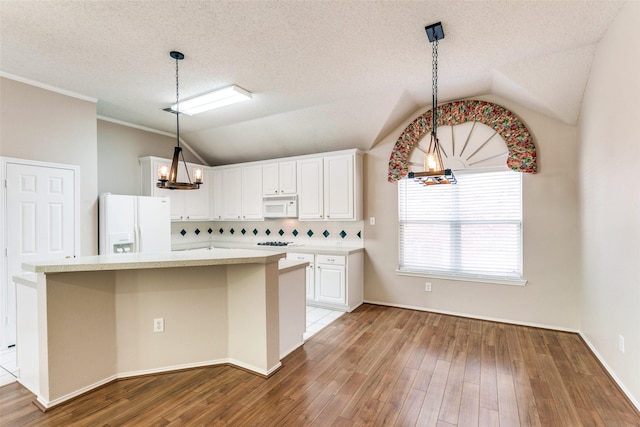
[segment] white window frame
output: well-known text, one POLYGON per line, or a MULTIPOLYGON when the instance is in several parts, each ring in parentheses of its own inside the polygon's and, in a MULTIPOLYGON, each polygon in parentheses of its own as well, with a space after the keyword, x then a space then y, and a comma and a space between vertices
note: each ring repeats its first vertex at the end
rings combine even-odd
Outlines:
MULTIPOLYGON (((477 274, 453 271, 449 272, 422 270, 416 270, 400 267, 401 263, 401 248, 402 242, 400 230, 401 225, 400 218, 398 218, 398 268, 395 273, 400 276, 406 276, 432 278, 450 280, 496 284, 522 286, 526 285, 527 281, 523 276, 523 238, 522 234, 523 226, 521 208, 520 223, 520 251, 519 255, 520 261, 520 277, 511 277, 495 276, 484 274, 477 274)), ((466 169, 454 171, 456 175, 509 171, 507 168, 499 168, 466 169)), ((398 188, 398 204, 399 202, 400 192, 398 188)), ((522 199, 522 187, 521 187, 520 195, 522 199)), ((425 188, 424 191, 429 191, 429 188, 425 188)))

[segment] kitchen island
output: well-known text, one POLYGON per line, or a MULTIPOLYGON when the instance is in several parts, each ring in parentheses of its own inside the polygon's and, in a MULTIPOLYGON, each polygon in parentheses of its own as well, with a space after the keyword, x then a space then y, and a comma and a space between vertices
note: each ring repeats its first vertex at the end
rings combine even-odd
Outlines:
POLYGON ((37 351, 38 355, 37 390, 33 390, 42 409, 46 409, 119 378, 207 365, 230 364, 266 377, 280 367, 279 328, 278 262, 286 254, 270 251, 233 249, 216 249, 211 251, 189 251, 158 254, 134 254, 88 257, 24 264, 23 268, 36 274, 36 283, 33 289, 37 306, 37 351))

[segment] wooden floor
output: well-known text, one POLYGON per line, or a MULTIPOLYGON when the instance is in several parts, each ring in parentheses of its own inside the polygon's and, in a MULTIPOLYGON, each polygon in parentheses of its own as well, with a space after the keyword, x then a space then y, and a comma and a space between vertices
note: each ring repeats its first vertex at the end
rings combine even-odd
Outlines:
POLYGON ((0 388, 0 426, 218 426, 370 426, 564 426, 640 426, 640 416, 622 394, 579 337, 573 334, 365 304, 352 313, 342 316, 285 359, 283 368, 267 380, 231 367, 211 367, 118 381, 42 414, 32 403, 34 397, 17 383, 0 388))

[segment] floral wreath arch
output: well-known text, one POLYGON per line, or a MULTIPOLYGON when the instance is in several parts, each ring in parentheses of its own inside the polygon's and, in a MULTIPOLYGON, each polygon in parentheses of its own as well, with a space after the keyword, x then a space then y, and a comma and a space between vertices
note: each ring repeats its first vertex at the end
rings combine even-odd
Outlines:
MULTIPOLYGON (((499 105, 484 101, 474 100, 464 100, 448 103, 438 107, 438 126, 452 126, 471 121, 480 122, 494 129, 504 140, 508 149, 507 167, 515 171, 535 174, 537 170, 536 157, 536 149, 531 134, 526 126, 514 113, 499 105)), ((388 174, 388 181, 393 182, 406 176, 409 171, 408 160, 414 148, 425 135, 432 130, 432 112, 429 110, 416 118, 407 126, 397 140, 390 156, 388 174)))

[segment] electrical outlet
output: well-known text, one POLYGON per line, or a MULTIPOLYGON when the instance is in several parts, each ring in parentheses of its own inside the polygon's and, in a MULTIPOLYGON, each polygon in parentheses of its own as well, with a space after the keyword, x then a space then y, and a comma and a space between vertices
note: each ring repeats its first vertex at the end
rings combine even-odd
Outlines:
POLYGON ((430 282, 425 282, 425 292, 430 292, 432 291, 431 284, 430 282))
POLYGON ((625 343, 624 336, 620 335, 619 336, 619 348, 620 352, 624 353, 625 351, 625 343))
POLYGON ((164 318, 155 318, 154 321, 154 331, 155 333, 160 332, 164 332, 164 318))

